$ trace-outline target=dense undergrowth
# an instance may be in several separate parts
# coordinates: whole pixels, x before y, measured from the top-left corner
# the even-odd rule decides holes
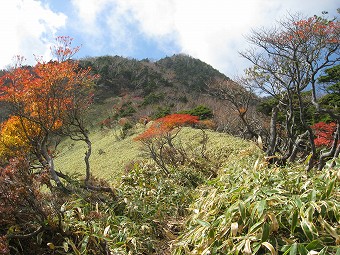
[[[256,163],[254,167],[250,165],[246,168],[235,165],[227,167],[224,172],[216,179],[200,187],[197,191],[195,203],[191,204],[191,215],[187,218],[186,230],[180,237],[176,243],[174,254],[339,254],[340,237],[339,232],[340,211],[339,194],[339,169],[327,169],[323,172],[312,172],[307,174],[301,166],[277,167],[270,167]]]
[[[45,187],[35,194],[36,201],[35,209],[40,208],[46,217],[42,223],[35,219],[36,210],[31,210],[33,205],[26,202],[25,196],[30,197],[29,187],[23,185],[22,207],[18,204],[16,216],[28,221],[24,225],[8,223],[1,225],[0,254],[48,254],[339,254],[339,237],[340,209],[339,168],[327,168],[321,172],[306,172],[298,165],[282,167],[270,166],[264,161],[262,152],[252,143],[222,134],[206,131],[211,138],[207,144],[206,152],[202,158],[200,130],[184,128],[176,146],[185,143],[192,146],[187,147],[188,159],[184,165],[168,165],[169,174],[165,174],[159,167],[149,160],[134,161],[127,165],[120,178],[121,182],[113,187],[115,193],[102,193],[83,189],[78,181],[68,184],[67,188],[72,191],[69,195],[47,192]],[[26,238],[15,236],[24,226],[34,230],[39,224],[43,227],[36,234]],[[42,180],[34,180],[35,185],[45,185]],[[211,170],[216,171],[217,177],[212,177]],[[101,185],[99,180],[93,180],[95,184]]]

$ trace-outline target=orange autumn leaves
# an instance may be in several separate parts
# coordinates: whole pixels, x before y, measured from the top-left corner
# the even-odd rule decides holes
[[[64,39],[65,49],[60,48],[55,54],[61,54],[57,59],[66,60],[62,62],[56,61],[45,62],[38,60],[36,66],[30,67],[21,65],[22,58],[17,56],[17,65],[0,78],[0,101],[4,101],[9,102],[13,110],[11,118],[1,125],[0,142],[0,149],[3,153],[7,150],[22,147],[24,151],[29,149],[35,141],[41,139],[48,134],[55,132],[63,127],[69,112],[75,109],[79,109],[86,108],[91,102],[90,88],[97,77],[92,75],[89,68],[85,69],[79,67],[78,62],[65,58],[71,55],[78,50],[78,48],[72,49],[68,47],[71,39],[67,37],[61,37],[56,39],[60,44]]]
[[[20,104],[20,114],[30,120],[44,125],[45,129],[54,129],[60,127],[63,114],[70,108],[71,108],[79,86],[87,86],[91,84],[92,80],[89,69],[77,71],[78,64],[75,62],[68,61],[63,63],[57,62],[39,63],[31,69],[22,67],[16,69],[2,77],[1,84],[2,93],[0,100],[6,101],[19,106]]]
[[[303,19],[298,21],[294,23],[292,28],[285,32],[279,37],[274,39],[278,42],[276,43],[281,43],[286,44],[290,42],[292,43],[312,41],[321,41],[326,44],[339,44],[338,36],[340,31],[340,21],[332,21],[326,20],[320,17],[315,16],[307,19]]]
[[[144,132],[135,138],[136,141],[140,141],[144,142],[149,140],[155,138],[163,137],[169,134],[174,130],[184,126],[197,124],[199,121],[199,117],[190,115],[188,114],[172,114],[158,119],[154,121],[150,127]]]

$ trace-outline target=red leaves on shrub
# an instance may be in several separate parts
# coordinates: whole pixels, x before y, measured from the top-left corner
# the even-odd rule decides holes
[[[333,135],[336,129],[336,123],[332,122],[331,123],[319,122],[310,127],[314,130],[316,138],[314,140],[315,146],[318,147],[330,147],[332,144],[334,138]]]
[[[199,119],[199,117],[198,116],[194,116],[187,114],[172,114],[155,120],[154,122],[147,130],[135,138],[136,141],[143,141],[158,137],[160,137],[170,133],[171,131],[175,129],[183,126],[192,125],[198,123]]]

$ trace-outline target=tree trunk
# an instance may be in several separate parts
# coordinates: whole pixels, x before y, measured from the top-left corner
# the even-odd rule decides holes
[[[289,157],[287,161],[290,162],[294,162],[296,158],[298,151],[299,151],[300,143],[304,141],[304,140],[307,136],[308,135],[308,131],[307,131],[302,134],[298,136],[294,144],[293,149],[290,156]]]
[[[46,136],[43,140],[40,146],[38,154],[39,154],[38,158],[41,164],[49,170],[51,177],[56,184],[59,188],[64,188],[64,187],[62,183],[55,170],[54,162],[52,157],[49,155],[47,145],[48,136]]]
[[[276,146],[277,134],[276,125],[278,112],[278,108],[276,105],[272,110],[270,126],[270,133],[269,142],[266,153],[267,156],[273,156],[276,150]]]
[[[85,153],[84,162],[85,160],[86,169],[86,173],[84,182],[85,188],[92,190],[108,192],[114,194],[113,190],[109,187],[103,187],[91,185],[89,181],[90,181],[91,173],[90,163],[89,160],[92,153],[92,144],[86,132],[85,131],[83,132],[84,138],[85,139],[83,139],[87,145],[87,150]]]
[[[85,139],[84,140],[87,145],[87,152],[86,150],[84,159],[86,167],[85,180],[84,179],[85,186],[87,186],[89,185],[89,181],[91,176],[91,172],[89,159],[92,153],[92,144],[90,140],[89,139],[87,134],[83,134],[85,135]]]

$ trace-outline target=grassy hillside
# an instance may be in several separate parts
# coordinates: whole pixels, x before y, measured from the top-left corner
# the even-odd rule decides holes
[[[146,126],[138,124],[129,131],[129,135],[123,139],[121,136],[121,130],[118,128],[114,129],[94,129],[90,134],[93,152],[90,161],[93,175],[100,178],[104,178],[110,181],[114,181],[122,175],[127,165],[134,161],[138,161],[146,158],[146,152],[142,150],[142,145],[138,142],[132,139],[146,129],[151,123]],[[221,168],[227,161],[230,165],[235,161],[239,161],[241,157],[245,159],[249,156],[254,159],[260,155],[260,151],[255,144],[226,134],[205,130],[208,137],[207,149],[210,156],[220,161]],[[75,173],[84,174],[85,164],[83,160],[86,149],[86,144],[69,140],[65,140],[59,147],[59,154],[55,161],[57,168],[66,173]],[[200,146],[199,142],[202,130],[190,128],[183,128],[179,134],[176,141],[188,147],[188,150],[200,150]]]

